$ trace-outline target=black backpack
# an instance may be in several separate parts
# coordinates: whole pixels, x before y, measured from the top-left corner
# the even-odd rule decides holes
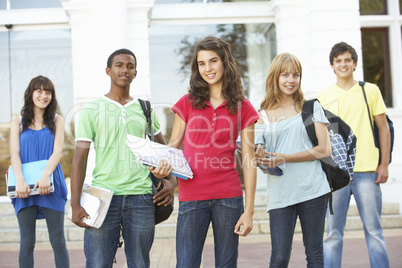
[[[332,150],[332,156],[330,157],[320,159],[322,167],[327,177],[331,192],[338,190],[349,184],[350,179],[353,175],[356,152],[356,141],[357,139],[349,125],[339,117],[329,111],[324,109],[324,112],[326,117],[330,123],[328,126]],[[317,146],[318,142],[315,131],[314,124],[312,120],[313,117],[314,103],[318,99],[314,99],[304,102],[302,109],[302,118],[308,135],[314,147]],[[330,211],[333,215],[332,206],[332,196],[330,196]]]

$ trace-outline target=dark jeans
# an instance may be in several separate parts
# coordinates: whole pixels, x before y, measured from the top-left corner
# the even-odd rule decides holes
[[[38,207],[36,206],[32,206],[20,210],[17,215],[20,232],[20,241],[19,264],[21,268],[34,267],[34,250],[36,238],[36,218]],[[64,214],[65,213],[45,208],[41,208],[43,209],[48,229],[49,237],[54,253],[55,263],[57,268],[65,267],[69,267],[69,257],[65,242],[64,231]]]
[[[150,266],[150,251],[154,238],[155,225],[154,218],[155,211],[153,201],[153,196],[149,194],[142,195],[114,195],[112,200],[105,220],[100,229],[90,228],[86,228],[84,238],[84,250],[86,258],[86,268],[112,267],[114,258],[118,247],[120,231],[121,227],[124,241],[124,247],[128,268],[144,268]]]
[[[230,268],[237,267],[238,247],[239,236],[234,233],[234,228],[244,210],[243,202],[243,198],[241,197],[196,201],[181,201],[179,205],[179,213],[177,223],[176,244],[177,268],[193,268],[200,267],[202,253],[208,229],[211,222],[214,236],[215,260],[215,268]]]
[[[307,267],[324,267],[323,250],[323,239],[325,219],[327,204],[327,195],[324,195],[317,198],[283,208],[270,210],[269,213],[270,223],[271,243],[272,249],[270,263],[270,267],[281,268],[288,267],[292,247],[292,243],[297,217],[299,217],[302,229],[303,241],[305,248],[305,253],[307,257]]]

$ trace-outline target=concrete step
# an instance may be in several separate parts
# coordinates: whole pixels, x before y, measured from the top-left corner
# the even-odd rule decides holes
[[[0,202],[0,243],[19,243],[19,235],[18,222],[12,205],[9,199],[3,198]],[[266,202],[265,195],[260,193],[256,195],[255,203],[254,226],[251,234],[255,235],[262,234],[269,234],[269,217],[266,211]],[[383,203],[382,224],[384,229],[397,228],[402,228],[402,216],[400,213],[400,208],[399,203]],[[176,196],[175,201],[175,208],[171,217],[166,221],[156,226],[155,234],[155,238],[171,238],[175,237],[176,231],[176,225],[178,210],[178,201]],[[84,236],[84,229],[78,227],[69,220],[65,218],[65,236],[67,241],[82,241]],[[362,225],[356,205],[352,204],[348,211],[348,217],[345,230],[362,230]],[[45,220],[38,220],[36,234],[37,242],[49,242],[48,234]],[[295,232],[301,232],[300,222],[297,222]],[[66,203],[66,215],[70,208],[70,203]],[[207,236],[212,236],[212,228],[210,228]]]
[[[13,243],[19,243],[20,240],[18,227],[16,228],[0,228],[0,244]],[[66,241],[73,242],[83,241],[84,233],[84,229],[74,226],[69,227],[65,227],[64,230]],[[38,227],[37,225],[36,232],[36,242],[49,242],[49,239],[47,227]]]
[[[383,203],[382,210],[382,215],[399,215],[400,213],[400,207],[399,203]],[[266,207],[265,205],[263,206],[256,206],[255,208],[253,220],[268,219],[269,216],[267,210],[266,212]],[[356,205],[352,203],[349,207],[347,215],[350,216],[359,216],[359,213]]]
[[[256,197],[254,219],[262,219],[267,217],[266,206],[266,202],[264,197]],[[400,214],[400,209],[398,203],[383,203],[382,211],[382,215]],[[0,217],[5,216],[15,215],[14,209],[10,201],[4,202],[0,202]],[[176,196],[174,210],[172,216],[165,222],[170,223],[176,222],[175,218],[177,217],[178,207],[179,207],[179,203]],[[355,204],[351,204],[348,211],[348,216],[355,216],[360,215]],[[70,201],[67,201],[65,210],[67,214],[70,209]]]
[[[402,215],[382,215],[381,220],[382,225],[383,229],[393,229],[402,227]],[[265,220],[260,220],[254,221],[254,226],[251,234],[270,234],[269,219]],[[348,216],[345,228],[345,231],[349,231],[362,230],[363,226],[359,216]],[[297,220],[295,229],[295,233],[301,233],[301,228],[299,220]]]
[[[19,234],[18,225],[10,228],[1,226],[0,231],[0,243],[19,243]],[[84,229],[78,227],[70,223],[66,220],[65,231],[65,236],[67,241],[74,242],[82,241],[84,236]],[[156,226],[155,234],[155,238],[174,238],[176,233],[176,223],[163,223]],[[402,228],[402,215],[383,215],[381,218],[382,225],[384,229],[391,229]],[[267,218],[266,220],[255,220],[253,229],[251,233],[252,235],[265,234],[270,234],[269,221]],[[349,216],[346,224],[345,231],[351,231],[362,230],[363,227],[359,216]],[[38,224],[36,231],[36,242],[49,242],[46,225]],[[295,233],[300,233],[301,229],[299,221],[296,222]],[[212,236],[212,228],[210,227],[208,232],[208,236]]]
[[[255,210],[254,219],[259,219],[267,217],[266,206],[266,200],[264,195],[260,194],[256,195],[255,202]],[[14,215],[15,217],[15,212],[9,198],[5,199],[4,197],[0,197],[0,217],[7,215]],[[386,202],[388,203],[383,203],[382,211],[382,215],[400,214],[400,207],[399,203],[392,203]],[[174,210],[172,216],[166,221],[170,223],[174,223],[177,216],[179,204],[177,197],[175,197],[174,206]],[[348,216],[354,216],[359,215],[356,204],[351,204],[348,211]],[[66,214],[70,209],[70,201],[67,201],[65,208]]]
[[[12,204],[0,204],[0,227],[9,228],[13,226],[18,226],[18,224]],[[399,215],[400,211],[399,204],[397,203],[383,203],[382,215]],[[254,214],[254,220],[268,220],[268,215],[265,206],[256,206]],[[175,224],[177,219],[178,211],[177,209],[178,205],[176,205],[174,210],[170,218],[162,224],[167,224],[171,223]],[[348,212],[348,217],[355,216],[359,215],[356,205],[350,205]],[[46,227],[46,223],[45,220],[40,220],[36,222],[38,227]],[[74,226],[74,224],[70,221],[66,219],[65,226]],[[70,210],[69,204],[66,208],[66,213]]]

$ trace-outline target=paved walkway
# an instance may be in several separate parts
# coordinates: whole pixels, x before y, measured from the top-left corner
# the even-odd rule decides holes
[[[238,266],[240,268],[251,268],[268,267],[271,247],[269,235],[255,235],[240,239]],[[363,230],[345,232],[343,261],[342,268],[365,268],[370,267]],[[154,242],[151,252],[151,268],[171,268],[175,267],[175,241],[172,239],[163,240],[159,239]],[[384,234],[391,265],[391,268],[402,268],[402,229],[385,229]],[[391,178],[388,183],[381,185],[383,196],[383,202],[399,203],[402,208],[402,182]],[[0,244],[0,268],[14,268],[18,267],[18,255],[19,245]],[[35,267],[54,267],[53,253],[49,244],[37,244],[35,252]],[[289,268],[295,268],[306,267],[304,248],[301,239],[301,234],[295,234],[291,258]],[[78,243],[69,243],[68,246],[70,257],[70,268],[81,268],[85,267],[85,259],[82,242]],[[213,268],[214,264],[213,241],[209,236],[206,242],[203,255],[202,268]],[[117,263],[112,267],[117,268],[126,268],[125,261],[124,249],[118,249],[117,256]],[[354,203],[353,197],[350,204]]]
[[[270,252],[270,240],[269,235],[258,235],[240,239],[238,266],[240,268],[253,268],[268,267]],[[363,231],[354,231],[345,233],[343,265],[342,268],[363,268],[370,267],[366,245],[363,235]],[[164,240],[160,239],[155,241],[151,253],[151,268],[168,268],[175,267],[175,240]],[[402,268],[402,229],[389,229],[384,231],[390,260],[392,268]],[[0,268],[14,268],[18,267],[18,245],[0,245]],[[54,267],[53,254],[49,244],[37,244],[35,252],[35,267]],[[304,248],[302,243],[300,234],[296,234],[294,238],[293,248],[289,268],[293,268],[306,267],[304,252]],[[70,268],[80,268],[85,267],[85,259],[82,247],[82,243],[73,243],[68,245],[70,257]],[[204,250],[202,268],[213,268],[214,264],[213,243],[211,238],[208,238]],[[118,249],[117,256],[117,263],[112,267],[119,268],[125,268],[125,258],[123,249]]]

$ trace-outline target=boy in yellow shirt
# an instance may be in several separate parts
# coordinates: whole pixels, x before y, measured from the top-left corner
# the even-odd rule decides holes
[[[385,183],[388,178],[388,174],[390,139],[390,133],[385,114],[386,108],[380,90],[376,85],[367,82],[364,86],[370,111],[370,115],[377,125],[379,130],[381,156],[381,163],[378,165],[379,150],[375,147],[373,133],[368,116],[368,112],[363,93],[362,88],[352,75],[357,65],[357,54],[354,48],[343,41],[334,45],[330,53],[330,64],[337,78],[337,82],[319,94],[318,98],[325,109],[327,109],[341,117],[352,129],[357,138],[356,155],[354,175],[349,185],[333,193],[333,205],[334,215],[327,214],[328,227],[327,236],[324,241],[324,267],[341,267],[342,259],[343,236],[350,199],[350,195],[353,193],[364,228],[366,241],[368,248],[371,267],[389,267],[389,261],[387,253],[380,220],[381,215],[382,199],[380,183]]]

